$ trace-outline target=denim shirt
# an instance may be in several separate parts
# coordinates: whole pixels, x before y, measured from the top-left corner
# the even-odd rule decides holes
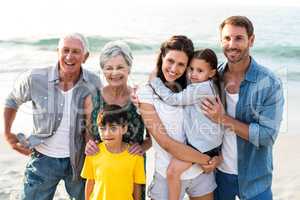
[[[19,106],[28,101],[32,101],[33,117],[33,126],[32,135],[41,138],[49,137],[54,134],[60,124],[63,115],[64,105],[64,98],[60,91],[59,84],[59,77],[58,64],[56,67],[52,67],[36,69],[31,70],[25,73],[18,79],[9,95],[8,96],[5,101],[5,107],[13,108],[17,110]],[[80,173],[84,159],[84,149],[85,145],[84,136],[85,126],[84,119],[84,111],[83,106],[85,97],[96,92],[96,88],[102,87],[99,77],[92,73],[82,68],[80,78],[74,87],[71,104],[71,112],[72,113],[70,120],[70,159],[72,166],[74,180],[80,177]]]
[[[211,98],[216,97],[216,90],[214,87],[214,83],[210,80],[199,83],[194,83],[190,84],[183,90],[177,93],[173,92],[168,88],[165,85],[160,78],[157,77],[150,81],[150,85],[154,90],[157,95],[166,103],[169,105],[178,106],[183,106],[184,112],[183,126],[185,135],[188,143],[201,152],[206,152],[218,147],[221,145],[223,138],[224,131],[222,127],[218,124],[213,122],[204,115],[200,107],[201,101],[205,98]]]
[[[241,200],[251,198],[263,192],[271,186],[272,182],[273,161],[272,154],[273,145],[277,137],[282,119],[284,100],[282,84],[280,80],[268,69],[260,65],[252,58],[244,79],[241,83],[239,93],[239,99],[236,108],[236,119],[249,125],[249,141],[247,141],[238,136],[237,137],[238,165],[238,178],[240,197]],[[222,79],[228,63],[223,63],[218,69]],[[224,103],[225,98],[224,89],[224,81],[221,79],[222,98]]]

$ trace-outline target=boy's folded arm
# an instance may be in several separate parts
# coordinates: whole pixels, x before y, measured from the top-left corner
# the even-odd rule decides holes
[[[141,200],[141,184],[134,183],[134,184],[133,199],[136,200]]]
[[[142,194],[141,188],[141,184],[145,184],[146,182],[145,168],[144,163],[144,158],[141,156],[137,156],[137,158],[134,170],[134,182],[133,199],[136,200],[141,200],[141,192]]]
[[[87,179],[86,181],[85,190],[85,199],[90,199],[90,196],[92,192],[94,187],[95,181],[91,179]]]
[[[191,105],[197,103],[201,100],[201,98],[211,95],[209,91],[210,91],[209,84],[208,86],[207,82],[192,84],[188,85],[185,89],[180,92],[177,93],[173,92],[168,88],[163,83],[160,78],[156,78],[150,81],[150,86],[154,89],[155,93],[167,103],[167,104],[172,105]]]

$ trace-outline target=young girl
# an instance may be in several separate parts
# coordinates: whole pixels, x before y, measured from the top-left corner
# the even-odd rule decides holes
[[[170,105],[179,105],[184,106],[184,131],[186,135],[186,143],[201,152],[210,156],[211,157],[218,156],[220,151],[220,146],[222,142],[223,132],[219,125],[209,120],[202,112],[200,107],[201,99],[208,97],[215,98],[219,89],[217,67],[217,58],[214,52],[210,49],[205,49],[203,50],[195,51],[194,55],[187,73],[188,78],[191,84],[185,89],[178,93],[175,93],[165,86],[160,78],[156,78],[150,81],[151,86],[159,97],[165,102]],[[180,175],[192,165],[192,163],[181,161],[173,158],[168,166],[167,175],[169,193],[168,200],[178,200],[180,196],[181,186]]]

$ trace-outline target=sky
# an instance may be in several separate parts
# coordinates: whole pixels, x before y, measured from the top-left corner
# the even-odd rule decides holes
[[[25,37],[38,35],[42,35],[46,33],[55,33],[55,30],[60,30],[60,33],[69,32],[76,27],[88,31],[91,23],[101,26],[100,22],[106,21],[102,18],[107,18],[122,14],[125,16],[127,12],[134,12],[138,10],[142,12],[143,9],[163,9],[171,13],[174,7],[184,9],[190,6],[254,6],[300,6],[299,0],[253,0],[249,1],[233,0],[208,0],[207,2],[198,0],[130,0],[126,1],[108,0],[103,1],[99,0],[28,0],[24,1],[20,0],[2,0],[0,4],[0,23],[1,25],[0,40],[16,37]]]

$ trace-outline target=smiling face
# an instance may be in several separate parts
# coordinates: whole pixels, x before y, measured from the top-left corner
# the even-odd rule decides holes
[[[235,64],[245,60],[246,59],[248,59],[249,55],[249,50],[253,45],[254,39],[254,35],[253,35],[249,37],[247,34],[246,28],[245,27],[230,25],[232,24],[226,24],[223,28],[221,32],[221,42],[224,54],[228,60],[229,63]]]
[[[103,126],[101,126],[99,127],[99,131],[101,139],[106,145],[110,145],[114,146],[122,143],[122,137],[127,131],[127,125],[123,125],[114,123],[108,123]]]
[[[193,58],[189,67],[188,68],[188,76],[189,80],[193,83],[198,83],[209,80],[210,79],[216,74],[216,70],[211,67],[210,64],[203,59],[201,59]]]
[[[84,63],[88,56],[88,53],[84,53],[84,50],[82,42],[78,39],[74,38],[65,38],[61,44],[58,49],[58,54],[60,70],[60,73],[67,76],[80,74],[81,65]]]
[[[129,67],[124,58],[122,55],[118,55],[114,57],[113,57],[106,61],[103,67],[103,72],[106,79],[108,83],[108,85],[115,86],[119,86],[126,85],[127,83],[129,72],[130,71]]]
[[[162,72],[167,82],[173,82],[177,79],[181,77],[184,73],[187,67],[188,61],[188,57],[185,52],[176,50],[169,50],[166,54],[162,59]]]

